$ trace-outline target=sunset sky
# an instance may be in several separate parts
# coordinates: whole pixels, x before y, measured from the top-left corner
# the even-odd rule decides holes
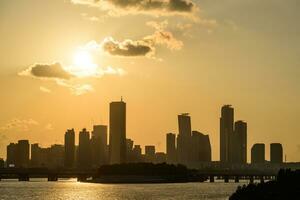
[[[300,0],[164,0],[0,0],[0,157],[6,157],[6,144],[22,139],[29,139],[31,143],[39,143],[43,146],[48,146],[54,143],[62,143],[66,129],[75,128],[76,132],[85,127],[91,130],[93,124],[108,124],[109,101],[119,101],[122,95],[127,105],[127,137],[133,139],[136,144],[144,145],[151,144],[156,145],[158,151],[165,151],[165,137],[168,132],[178,133],[177,114],[189,112],[192,119],[192,128],[209,135],[213,150],[213,160],[219,160],[219,125],[220,109],[223,104],[232,104],[235,109],[235,120],[245,120],[248,124],[248,161],[250,157],[250,149],[254,143],[262,142],[266,144],[266,158],[269,159],[269,143],[274,142],[281,142],[288,161],[300,161],[300,24]]]

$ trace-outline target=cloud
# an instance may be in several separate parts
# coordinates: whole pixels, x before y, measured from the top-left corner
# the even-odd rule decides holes
[[[123,41],[124,42],[119,42],[110,37],[106,38],[105,38],[102,44],[103,50],[108,53],[115,56],[145,56],[153,52],[153,47],[148,43],[142,40],[134,41],[128,39]]]
[[[108,11],[110,15],[140,14],[141,13],[155,15],[175,15],[190,14],[197,10],[195,3],[189,0],[71,0],[72,3],[76,4],[89,5],[87,6],[97,7],[103,10]]]
[[[24,131],[28,131],[30,126],[34,126],[39,124],[38,122],[32,119],[21,119],[15,118],[11,120],[7,122],[7,123],[0,127],[0,130],[4,131],[14,129],[16,129]]]
[[[45,87],[41,86],[40,87],[39,89],[41,89],[39,90],[45,93],[51,93],[51,90]]]
[[[48,78],[65,79],[69,79],[73,77],[73,75],[68,72],[63,68],[61,64],[57,62],[58,63],[48,64],[34,64],[34,65],[19,73],[19,75],[24,76],[31,76],[39,78]]]
[[[126,71],[120,68],[114,68],[110,66],[106,67],[100,67],[96,64],[93,64],[93,68],[91,69],[83,67],[73,66],[64,67],[58,63],[52,64],[36,64],[24,70],[19,73],[20,76],[27,76],[36,78],[47,81],[54,81],[57,85],[65,87],[69,89],[72,94],[77,96],[85,94],[94,91],[94,89],[91,84],[81,83],[88,78],[100,78],[105,75],[115,75],[122,76],[126,74]],[[44,86],[40,86],[40,91],[47,93],[51,93],[52,91]],[[86,46],[89,48],[95,48],[92,46]]]
[[[183,42],[175,38],[171,32],[163,30],[167,27],[168,23],[166,20],[160,23],[152,21],[148,22],[147,21],[147,25],[152,27],[157,30],[152,34],[145,37],[139,40],[134,41],[134,40],[127,39],[123,41],[119,41],[115,40],[111,37],[106,37],[100,45],[99,45],[94,41],[87,44],[86,46],[91,47],[96,47],[94,48],[102,47],[103,50],[111,55],[116,56],[133,57],[142,56],[153,57],[157,45],[164,45],[171,50],[179,50],[183,47]]]

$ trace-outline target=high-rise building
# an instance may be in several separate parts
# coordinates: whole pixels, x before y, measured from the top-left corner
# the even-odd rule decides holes
[[[210,142],[209,137],[208,135],[205,135],[197,131],[192,131],[192,135],[191,146],[191,161],[194,162],[211,162],[211,146]]]
[[[151,145],[147,145],[146,147],[145,145],[145,160],[146,162],[150,162],[154,163],[155,161],[155,146]]]
[[[102,165],[107,164],[108,157],[107,146],[107,126],[103,125],[95,125],[93,128],[91,140],[91,144],[92,160],[92,164],[94,167],[98,167]]]
[[[270,146],[270,159],[271,163],[276,163],[278,164],[283,163],[283,151],[282,144],[278,143],[271,143]]]
[[[14,167],[16,166],[17,154],[17,144],[13,143],[10,143],[7,147],[7,155],[6,159],[7,157],[6,161],[7,167]]]
[[[166,136],[166,149],[167,163],[173,164],[176,163],[176,135],[172,133],[168,133]]]
[[[130,139],[126,139],[126,162],[130,163],[133,162],[134,162],[133,147],[134,141]]]
[[[90,140],[90,135],[88,131],[84,128],[79,134],[79,139],[78,156],[78,167],[81,168],[90,168],[91,161],[91,157]]]
[[[234,149],[233,146],[233,133],[234,113],[234,109],[230,106],[232,105],[224,105],[221,110],[220,125],[220,161],[223,163],[228,163],[232,162],[233,158],[233,153],[232,153]]]
[[[163,152],[156,152],[155,157],[155,163],[165,163],[166,161],[166,154]]]
[[[134,162],[142,162],[142,150],[140,145],[134,145],[133,152]]]
[[[64,166],[67,168],[71,168],[75,166],[75,133],[74,129],[70,129],[65,132],[64,146],[65,149],[64,154]]]
[[[254,144],[251,149],[251,164],[261,164],[265,163],[265,144],[261,143],[256,143],[258,144]]]
[[[178,120],[179,134],[177,140],[177,153],[178,163],[188,165],[188,164],[190,160],[190,153],[191,131],[191,120],[190,116],[186,113],[183,114],[179,115],[178,116]]]
[[[36,144],[31,144],[31,158],[30,163],[31,167],[40,167],[41,157],[42,157],[41,154],[41,148],[40,148],[38,143],[34,143]]]
[[[122,101],[116,102],[111,102],[110,105],[109,129],[109,152],[110,164],[114,164],[125,163],[126,161],[126,103],[121,100]]]
[[[62,168],[64,165],[64,160],[65,150],[64,145],[58,144],[54,144],[49,148],[47,148],[48,152],[48,158],[47,167],[50,168]]]
[[[247,123],[243,121],[237,121],[235,122],[234,139],[234,144],[233,144],[235,147],[233,152],[234,156],[234,158],[233,162],[242,164],[243,163],[247,163]]]
[[[30,150],[29,141],[27,140],[19,140],[17,146],[16,167],[21,168],[25,168],[29,167],[29,148]]]

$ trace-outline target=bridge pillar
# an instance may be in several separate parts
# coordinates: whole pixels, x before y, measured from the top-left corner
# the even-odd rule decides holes
[[[58,177],[55,175],[49,175],[48,177],[48,181],[58,181]]]
[[[254,182],[254,177],[252,176],[249,177],[250,183],[251,184],[255,183]]]
[[[210,178],[210,182],[214,182],[214,175],[211,175]]]
[[[224,176],[224,182],[227,183],[229,182],[229,176]]]
[[[260,176],[260,183],[264,183],[264,176]]]
[[[20,174],[18,180],[21,181],[29,181],[29,175],[25,174],[22,174],[21,176]]]
[[[235,176],[235,183],[239,183],[239,176]]]
[[[83,182],[87,180],[87,177],[82,175],[80,176],[78,176],[77,179],[78,182]]]

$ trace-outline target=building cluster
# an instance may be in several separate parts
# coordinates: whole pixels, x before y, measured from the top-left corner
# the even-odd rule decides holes
[[[265,144],[261,143],[256,143],[258,144],[254,144],[251,149],[251,163],[254,164],[264,164],[267,162],[265,158]],[[276,164],[280,164],[283,163],[283,148],[281,144],[279,143],[271,143],[270,146],[270,163]]]
[[[75,143],[75,129],[66,130],[64,137],[64,145],[59,144],[55,144],[47,148],[40,147],[39,144],[29,144],[29,140],[19,140],[18,143],[10,143],[7,147],[7,155],[6,166],[22,168],[31,167],[64,168],[83,168],[81,169],[95,168],[107,164],[113,164],[139,162],[146,162],[159,163],[166,162],[172,164],[182,164],[191,167],[198,167],[204,164],[210,164],[212,160],[212,151],[209,136],[197,131],[192,131],[191,118],[188,113],[178,114],[178,134],[172,133],[166,134],[166,153],[162,152],[157,152],[154,145],[146,145],[143,154],[141,145],[135,145],[133,140],[126,137],[126,103],[123,100],[115,102],[111,102],[109,109],[109,126],[103,125],[94,125],[91,132],[84,128],[79,133],[79,141],[77,146]],[[243,121],[238,121],[234,122],[234,110],[230,105],[226,105],[221,108],[220,127],[220,163],[229,164],[247,164],[247,123]],[[251,150],[251,162],[256,164],[265,162],[265,149],[264,144],[255,144]],[[283,151],[281,144],[275,143],[271,145],[271,162],[278,163],[282,162]],[[5,162],[0,162],[0,168]]]

